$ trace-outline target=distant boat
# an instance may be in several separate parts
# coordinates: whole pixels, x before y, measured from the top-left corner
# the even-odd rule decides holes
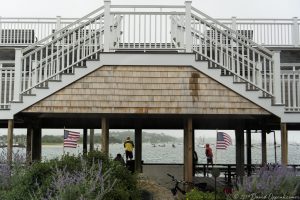
[[[172,147],[175,148],[175,144],[172,144]]]
[[[19,143],[15,143],[14,145],[13,143],[13,147],[25,148],[26,147],[25,144]],[[0,148],[6,148],[7,146],[7,144],[1,143],[0,146]]]
[[[152,147],[156,147],[156,145],[154,144],[152,144]]]
[[[161,144],[163,145],[159,145],[159,147],[165,147],[165,144]]]

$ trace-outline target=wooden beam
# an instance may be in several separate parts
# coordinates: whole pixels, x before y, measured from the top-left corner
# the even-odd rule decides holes
[[[41,159],[42,149],[41,147],[42,143],[41,138],[42,140],[42,132],[41,128],[38,123],[33,129],[32,146],[32,161],[40,161]]]
[[[283,165],[287,165],[288,163],[288,140],[287,131],[287,127],[286,123],[281,123],[281,164]]]
[[[143,172],[142,171],[142,164],[141,166],[142,158],[142,129],[140,128],[136,128],[135,131],[135,171],[139,173]]]
[[[83,154],[87,154],[87,130],[85,127],[83,130]]]
[[[94,149],[94,129],[90,129],[90,139],[89,137],[90,141],[89,140],[90,144],[90,149],[89,147],[90,151],[93,151]]]
[[[7,141],[7,161],[10,166],[12,163],[13,147],[13,135],[14,123],[13,119],[9,119],[11,120],[8,120]]]
[[[247,129],[246,135],[247,151],[247,175],[250,176],[251,174],[252,157],[251,150],[251,130],[249,129]]]
[[[28,165],[32,163],[32,144],[33,130],[32,126],[29,126],[27,129],[26,144],[26,162]]]
[[[235,130],[236,144],[236,174],[241,180],[244,175],[244,130],[242,128],[238,128]]]
[[[192,118],[188,118],[185,122],[184,129],[184,180],[188,182],[192,182],[193,174],[193,137],[192,139],[193,133],[193,129]]]
[[[107,155],[108,157],[109,151],[109,123],[107,118],[102,118],[101,120],[102,136],[101,145],[102,143],[101,147],[101,151]]]
[[[266,140],[266,130],[262,130],[261,137],[261,148],[262,162],[262,166],[266,165],[267,163],[267,155]]]

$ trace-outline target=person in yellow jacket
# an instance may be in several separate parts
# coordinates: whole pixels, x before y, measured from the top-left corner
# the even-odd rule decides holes
[[[134,144],[132,140],[130,140],[130,137],[127,137],[126,141],[124,143],[125,152],[126,156],[126,162],[129,158],[130,161],[133,157],[133,152]]]

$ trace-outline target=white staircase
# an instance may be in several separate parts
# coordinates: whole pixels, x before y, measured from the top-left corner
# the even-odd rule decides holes
[[[121,62],[125,54],[111,53],[117,51],[171,51],[179,53],[192,53],[196,56],[182,54],[187,63],[182,65],[190,65],[268,111],[279,117],[284,121],[299,122],[300,118],[300,113],[292,113],[293,117],[287,117],[288,113],[284,113],[284,107],[281,103],[280,64],[279,54],[272,52],[248,39],[241,31],[233,30],[227,27],[194,8],[187,1],[185,6],[151,6],[152,11],[146,11],[147,6],[112,6],[107,1],[105,5],[98,9],[38,42],[20,51],[16,51],[14,84],[12,100],[6,110],[1,110],[0,119],[12,119],[15,114],[19,112],[106,64]],[[166,53],[157,54],[162,65],[167,62],[163,57]],[[204,67],[199,61],[207,62],[208,67]],[[153,64],[153,58],[147,61]],[[104,55],[102,52],[112,52]],[[142,63],[148,59],[144,58]]]

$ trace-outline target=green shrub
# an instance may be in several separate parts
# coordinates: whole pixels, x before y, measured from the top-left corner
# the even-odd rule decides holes
[[[32,194],[32,192],[36,192],[40,196],[47,191],[47,189],[49,186],[52,180],[52,167],[53,167],[52,163],[42,163],[38,162],[33,164],[31,165],[33,166],[23,168],[23,170],[13,174],[11,178],[11,184],[10,189],[9,189],[1,196],[1,200],[2,199],[12,200],[10,199],[18,200],[27,200],[31,198],[30,194]]]
[[[140,195],[136,185],[137,185],[137,177],[117,162],[111,160],[104,154],[97,151],[93,151],[84,156],[78,156],[64,155],[60,158],[55,159],[43,162],[37,162],[28,167],[24,166],[12,175],[9,182],[9,187],[0,191],[0,200],[7,200],[50,199],[60,199],[64,200],[83,199],[98,199],[101,195],[101,199],[114,200],[114,199],[119,200],[140,199]]]
[[[215,200],[215,193],[209,192],[203,192],[196,189],[192,189],[190,192],[186,193],[186,200]],[[216,198],[217,200],[221,200],[226,199],[225,196],[223,196],[219,194],[217,194]]]

